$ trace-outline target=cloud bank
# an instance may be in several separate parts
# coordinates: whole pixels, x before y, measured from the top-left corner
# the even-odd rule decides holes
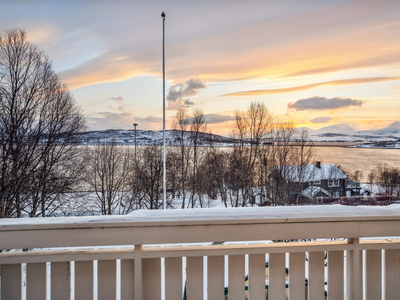
[[[333,119],[330,117],[319,117],[312,119],[309,121],[315,124],[327,123],[331,120]]]
[[[114,101],[118,103],[122,103],[123,101],[123,97],[119,96],[117,97],[113,97],[106,100],[113,101]]]
[[[161,123],[163,120],[163,118],[159,117],[154,117],[151,116],[143,118],[139,117],[135,118],[135,121],[139,122],[148,123]]]
[[[202,81],[198,79],[191,79],[182,84],[177,84],[170,87],[169,92],[167,96],[167,101],[171,101],[173,102],[181,100],[183,97],[187,97],[196,95],[198,89],[201,89],[206,87],[204,83],[200,82]]]
[[[366,83],[377,82],[397,80],[400,80],[400,77],[373,77],[369,78],[358,78],[338,80],[322,82],[306,85],[292,87],[286,88],[273,89],[257,90],[253,90],[247,91],[237,92],[221,95],[222,97],[231,96],[252,96],[270,94],[276,94],[294,92],[312,89],[322,86],[333,85],[344,85]]]
[[[206,116],[205,114],[206,123],[211,124],[216,124],[225,122],[230,121],[235,119],[235,117],[233,116],[222,115],[216,114],[207,114]]]
[[[205,121],[205,123],[210,124],[217,124],[222,123],[233,120],[236,118],[233,116],[224,115],[216,114],[206,114],[204,115]],[[191,118],[186,119],[182,120],[182,122],[189,124],[191,120]]]
[[[128,128],[132,127],[133,119],[133,114],[127,112],[119,113],[103,112],[99,112],[100,117],[87,117],[88,122],[88,126],[90,130],[103,130],[104,128],[113,129],[117,129]]]
[[[288,109],[291,110],[301,111],[308,110],[327,110],[343,108],[354,106],[360,106],[364,103],[360,100],[348,98],[341,98],[337,97],[331,98],[327,98],[319,96],[316,96],[308,98],[299,100],[293,103],[288,103]]]
[[[189,97],[197,95],[198,90],[206,88],[206,85],[199,79],[190,79],[184,83],[176,84],[171,86],[169,90],[168,94],[166,98],[168,102],[168,109],[187,108],[196,104],[187,97]]]

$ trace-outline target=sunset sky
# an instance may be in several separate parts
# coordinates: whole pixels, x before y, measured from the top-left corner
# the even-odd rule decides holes
[[[235,110],[247,109],[251,101],[263,101],[279,122],[292,121],[298,126],[305,126],[315,129],[334,124],[346,123],[358,129],[382,128],[400,119],[400,0],[348,1],[333,0],[293,1],[241,1],[237,0],[219,1],[166,1],[36,0],[2,0],[0,6],[0,28],[4,30],[16,27],[26,29],[29,38],[52,59],[55,69],[69,86],[87,118],[89,130],[124,128],[132,130],[132,122],[138,122],[140,129],[162,129],[162,10],[166,12],[166,64],[167,126],[171,125],[171,118],[180,106],[189,110],[200,107],[207,116],[213,133],[227,134]]]

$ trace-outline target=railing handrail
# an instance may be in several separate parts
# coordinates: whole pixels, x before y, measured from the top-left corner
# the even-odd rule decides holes
[[[299,206],[257,207],[233,208],[200,208],[181,210],[182,209],[168,210],[143,210],[135,211],[127,215],[114,215],[73,217],[15,218],[0,219],[0,231],[34,229],[46,229],[50,228],[55,229],[75,228],[118,227],[136,227],[166,225],[189,225],[255,223],[298,223],[344,221],[369,221],[400,220],[400,206],[395,204],[384,206],[345,206],[337,204],[323,206],[319,205]]]
[[[19,219],[6,219],[0,220],[0,249],[95,246],[184,243],[226,241],[245,241],[287,239],[348,238],[394,236],[400,236],[400,206],[394,205],[383,207],[353,207],[335,205],[331,206],[301,206],[246,208],[230,208],[156,211],[138,211],[126,216],[109,216]]]
[[[248,257],[248,290],[251,297],[263,298],[268,291],[268,297],[284,299],[285,293],[302,295],[307,291],[310,299],[324,299],[327,290],[329,299],[342,299],[345,290],[348,299],[362,300],[362,287],[366,287],[367,298],[379,299],[382,292],[382,264],[384,264],[386,299],[399,299],[398,281],[400,277],[399,263],[400,239],[390,238],[400,236],[400,206],[378,207],[351,207],[335,205],[330,206],[282,207],[153,211],[139,211],[127,216],[113,216],[0,220],[0,249],[18,249],[31,248],[26,252],[19,250],[0,253],[2,297],[9,299],[15,296],[20,299],[23,269],[27,270],[26,295],[39,295],[43,299],[46,294],[46,270],[51,267],[51,296],[58,299],[63,295],[69,297],[69,293],[86,294],[91,300],[97,278],[97,291],[105,300],[114,297],[117,291],[116,279],[120,278],[120,293],[127,299],[161,299],[161,291],[165,291],[166,299],[178,299],[182,298],[183,278],[185,273],[185,293],[189,299],[203,298],[204,274],[207,274],[207,294],[224,298],[223,291],[233,295],[243,293],[245,288],[245,262]],[[319,239],[305,242],[273,243],[269,240],[287,240]],[[223,241],[242,242],[225,245],[206,243]],[[268,264],[268,283],[271,289],[265,290],[267,260]],[[363,282],[363,259],[366,266],[366,281]],[[165,289],[161,283],[161,273],[165,272]],[[75,277],[75,288],[71,290],[72,273]],[[290,272],[287,280],[285,271],[288,261]],[[178,243],[194,243],[200,243],[195,245],[172,245]],[[224,275],[228,275],[228,286],[224,284]],[[344,287],[344,271],[346,267],[346,284]],[[329,274],[325,285],[325,269]],[[305,279],[305,266],[308,266],[308,274]],[[377,239],[361,239],[364,237],[374,237]],[[74,247],[92,247],[83,249]],[[51,247],[67,247],[62,249]],[[208,268],[203,268],[205,262]]]

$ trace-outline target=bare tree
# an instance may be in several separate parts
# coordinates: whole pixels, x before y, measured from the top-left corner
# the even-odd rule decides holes
[[[189,114],[182,108],[177,111],[172,123],[173,133],[175,139],[178,144],[179,157],[179,161],[174,162],[179,165],[177,167],[179,170],[179,196],[182,200],[181,208],[186,208],[186,193],[189,167],[191,155],[191,149],[190,145],[189,132],[188,133],[190,119]]]
[[[294,151],[294,165],[296,165],[298,177],[296,204],[297,205],[300,203],[301,193],[304,189],[306,183],[312,181],[314,175],[313,172],[310,172],[311,168],[309,166],[314,163],[315,154],[313,150],[313,143],[310,139],[308,131],[304,129],[298,132],[293,143]]]
[[[274,144],[271,155],[271,161],[274,164],[272,168],[269,185],[270,189],[271,205],[288,205],[298,191],[298,185],[302,186],[302,182],[306,181],[306,175],[304,172],[304,167],[310,159],[311,155],[308,150],[307,140],[307,136],[303,134],[303,138],[299,140],[297,138],[297,131],[292,123],[277,123],[273,132]]]
[[[209,150],[205,159],[205,163],[207,167],[206,175],[209,179],[209,195],[216,194],[211,191],[215,188],[226,208],[227,206],[227,202],[228,188],[227,184],[228,168],[229,154],[225,151],[211,145]]]
[[[79,148],[71,146],[77,143],[78,135],[84,128],[84,119],[72,96],[57,74],[53,72],[51,63],[44,53],[28,41],[24,30],[12,29],[4,32],[0,37],[0,138],[1,142],[0,155],[0,218],[9,217],[20,217],[24,214],[31,216],[37,216],[39,211],[42,216],[47,215],[46,211],[51,207],[50,214],[56,206],[60,205],[61,194],[72,189],[76,172],[75,168],[79,159]]]
[[[384,164],[379,164],[369,175],[370,184],[375,186],[378,194],[391,195],[396,196],[400,196],[400,169],[393,167],[388,166],[390,165]]]
[[[106,215],[110,215],[116,212],[129,212],[132,207],[132,198],[130,193],[128,193],[128,179],[130,160],[130,155],[127,148],[117,145],[115,141],[110,144],[101,144],[99,141],[97,145],[88,149],[88,153],[85,158],[86,164],[85,181],[90,190],[95,193],[94,202],[100,210],[101,214]]]
[[[234,206],[244,206],[255,197],[253,188],[257,185],[256,171],[261,155],[261,150],[263,145],[271,136],[273,125],[273,116],[263,102],[252,102],[246,111],[235,111],[235,121],[231,129],[231,136],[236,142],[232,153],[230,178],[233,180],[231,186],[237,189],[236,192],[230,195],[235,195],[235,200],[232,199]]]
[[[207,150],[201,147],[205,142],[207,127],[205,116],[202,110],[196,108],[193,112],[190,118],[190,124],[189,128],[190,132],[189,138],[190,138],[191,155],[192,163],[191,167],[190,198],[190,203],[187,204],[192,208],[195,207],[197,201],[195,200],[200,200],[201,196],[200,188],[201,184],[202,177],[198,171],[200,162],[203,158]]]

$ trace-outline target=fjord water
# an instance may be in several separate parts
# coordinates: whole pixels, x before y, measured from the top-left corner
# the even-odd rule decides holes
[[[380,164],[387,164],[391,167],[395,167],[400,168],[400,149],[369,148],[350,148],[345,146],[357,144],[355,143],[338,143],[338,146],[332,146],[332,143],[325,143],[330,146],[314,146],[313,148],[315,155],[315,161],[319,161],[323,164],[327,164],[331,163],[341,167],[345,170],[353,172],[359,170],[363,173],[362,182],[367,182],[368,174]],[[231,151],[233,147],[221,147],[226,151]],[[127,146],[133,150],[134,146]],[[140,146],[137,148],[146,147],[148,146]]]
[[[385,163],[392,167],[400,168],[400,149],[362,148],[329,147],[320,147],[314,147],[316,159],[322,163],[331,163],[339,165],[345,169],[353,172],[356,170],[360,170],[363,174],[363,181],[366,181],[369,173],[381,163],[385,164]]]

